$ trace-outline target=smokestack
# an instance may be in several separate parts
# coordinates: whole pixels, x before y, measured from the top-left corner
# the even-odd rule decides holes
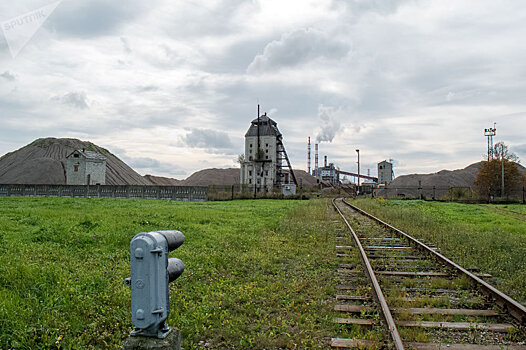
[[[327,167],[327,157],[325,154],[324,159],[324,167]]]
[[[308,174],[311,174],[311,146],[310,135],[308,138]]]
[[[318,173],[318,145],[316,142],[315,147],[315,174],[317,177]]]

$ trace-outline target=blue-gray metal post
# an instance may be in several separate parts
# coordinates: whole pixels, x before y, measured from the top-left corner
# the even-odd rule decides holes
[[[167,257],[169,252],[176,249],[184,243],[184,235],[178,231],[155,231],[144,233],[138,233],[130,242],[130,261],[131,277],[124,280],[125,284],[131,287],[131,302],[132,322],[135,328],[130,335],[135,336],[140,336],[164,338],[170,333],[170,328],[165,322],[169,313],[169,293],[168,289],[169,283],[178,278],[184,272],[184,264],[180,259]]]

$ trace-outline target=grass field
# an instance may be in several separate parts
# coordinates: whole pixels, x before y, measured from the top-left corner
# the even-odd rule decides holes
[[[440,252],[465,267],[478,267],[483,272],[492,274],[493,278],[488,281],[526,305],[526,206],[518,204],[510,205],[481,205],[401,200],[365,199],[358,199],[352,203],[415,237],[435,244],[440,248]]]
[[[273,201],[269,200],[191,203],[147,200],[42,198],[1,198],[0,203],[0,349],[119,349],[132,327],[130,317],[130,291],[122,282],[129,274],[129,242],[136,233],[154,230],[178,229],[186,235],[186,243],[171,255],[182,259],[186,266],[185,274],[170,286],[170,314],[168,323],[181,329],[186,350],[205,343],[211,348],[321,348],[337,327],[330,322],[330,305],[327,300],[335,295],[334,275],[336,268],[333,233],[338,224],[327,217],[329,201]]]

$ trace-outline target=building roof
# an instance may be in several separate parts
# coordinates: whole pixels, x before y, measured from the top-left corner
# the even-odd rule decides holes
[[[279,130],[275,121],[270,118],[265,114],[259,117],[259,123],[260,121],[259,129],[259,136],[274,136],[278,137],[282,135]],[[256,117],[251,123],[250,127],[244,137],[254,136],[258,136],[258,120]]]
[[[79,150],[75,150],[66,157],[67,158],[68,158],[75,153],[79,153],[82,156],[88,160],[95,160],[102,161],[106,160],[106,157],[99,153],[94,151],[87,151]]]

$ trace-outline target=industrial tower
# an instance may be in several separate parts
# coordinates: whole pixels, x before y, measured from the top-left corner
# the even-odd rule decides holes
[[[241,165],[241,172],[240,176],[241,184],[249,185],[249,187],[254,188],[256,192],[263,192],[270,191],[275,187],[292,182],[297,186],[297,182],[284,146],[281,134],[277,126],[277,123],[265,114],[259,116],[259,105],[258,107],[258,117],[252,121],[250,127],[245,135],[245,150],[244,159]],[[288,172],[284,171],[283,161],[287,161],[285,167],[289,168]]]

